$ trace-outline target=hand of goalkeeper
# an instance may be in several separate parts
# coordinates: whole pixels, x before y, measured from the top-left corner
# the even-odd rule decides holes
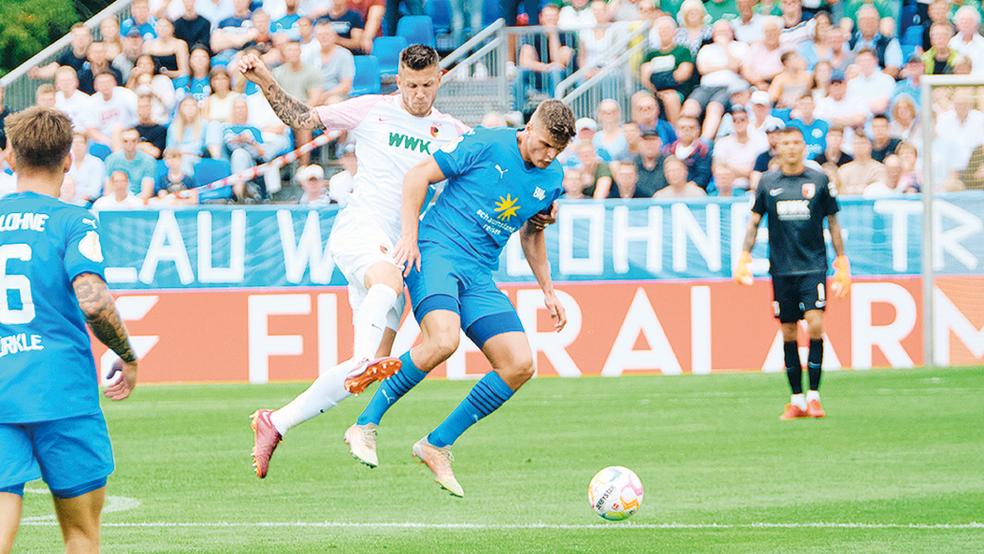
[[[831,289],[836,297],[840,298],[846,296],[849,292],[851,284],[851,280],[850,263],[846,255],[841,255],[836,258],[833,264],[835,271],[833,278],[833,282]]]
[[[736,282],[742,285],[749,286],[753,285],[753,277],[752,272],[749,266],[752,260],[751,254],[748,252],[742,252],[734,271],[733,278]]]

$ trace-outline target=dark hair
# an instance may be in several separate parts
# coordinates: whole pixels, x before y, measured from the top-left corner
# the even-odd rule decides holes
[[[884,120],[886,123],[889,122],[889,118],[884,114],[877,114],[873,116],[872,121],[877,120]]]
[[[545,100],[536,109],[531,119],[535,118],[541,122],[544,128],[556,142],[561,144],[565,147],[576,134],[574,114],[570,108],[560,100]]]
[[[400,55],[400,66],[415,71],[423,70],[434,66],[439,63],[439,56],[437,51],[432,47],[422,44],[412,44],[403,49]]]
[[[34,106],[5,118],[5,131],[15,154],[17,168],[31,168],[51,171],[60,168],[65,158],[69,153],[73,138],[73,125],[69,118],[58,110]]]

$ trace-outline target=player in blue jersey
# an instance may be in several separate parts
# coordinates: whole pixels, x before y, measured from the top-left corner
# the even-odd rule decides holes
[[[89,211],[57,200],[65,173],[71,166],[72,122],[58,111],[35,107],[6,118],[6,127],[17,176],[17,192],[0,199],[0,553],[10,552],[19,524],[25,483],[42,477],[51,489],[67,552],[97,552],[99,548],[99,522],[108,478],[115,466],[106,424],[98,402],[98,383],[86,321],[97,338],[119,355],[123,363],[105,394],[115,401],[128,397],[136,382],[137,360],[123,323],[103,278],[103,261],[96,219]]]
[[[483,377],[444,422],[414,445],[411,453],[431,469],[437,482],[456,497],[464,494],[451,469],[451,445],[469,427],[504,404],[534,373],[532,353],[517,313],[505,294],[499,291],[491,278],[508,237],[519,230],[522,248],[545,297],[545,304],[558,331],[566,325],[566,314],[553,289],[542,227],[529,219],[542,212],[549,212],[562,191],[563,170],[555,159],[575,134],[573,112],[561,102],[550,100],[541,104],[524,130],[479,128],[446,146],[405,175],[402,208],[402,236],[395,248],[396,263],[406,263],[407,285],[416,318],[421,327],[421,342],[401,356],[401,370],[383,382],[356,423],[366,441],[352,452],[375,452],[375,432],[385,411],[457,349],[461,329],[481,349],[495,369]],[[429,184],[448,180],[442,195],[420,222],[417,218]]]

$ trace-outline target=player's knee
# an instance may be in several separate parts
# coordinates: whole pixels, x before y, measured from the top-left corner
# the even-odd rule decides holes
[[[457,350],[459,343],[459,333],[446,332],[448,333],[440,333],[433,338],[433,345],[438,355],[442,358],[448,358]]]
[[[505,368],[500,369],[500,372],[504,374],[503,377],[510,385],[516,387],[526,382],[533,377],[535,370],[531,356],[520,356],[511,361]]]
[[[66,548],[66,552],[99,552],[99,530],[97,525],[87,528],[71,527],[67,528],[63,527],[63,536]]]
[[[371,267],[366,273],[365,278],[365,284],[367,289],[375,285],[379,284],[387,286],[396,291],[398,295],[402,293],[403,289],[403,279],[400,270],[395,265],[388,263],[377,263]]]

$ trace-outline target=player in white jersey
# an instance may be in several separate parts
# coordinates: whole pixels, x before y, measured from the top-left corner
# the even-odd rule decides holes
[[[287,94],[276,82],[268,68],[254,55],[244,55],[240,63],[241,74],[258,85],[276,114],[291,128],[348,130],[355,139],[358,164],[355,189],[349,204],[338,214],[329,239],[329,251],[349,283],[349,296],[354,315],[355,336],[353,358],[320,375],[306,391],[279,410],[259,410],[251,416],[254,433],[253,461],[258,478],[265,477],[273,451],[290,428],[333,407],[343,399],[398,371],[401,362],[389,356],[404,307],[402,268],[397,266],[391,254],[400,236],[400,213],[404,175],[409,169],[469,130],[465,125],[433,108],[441,77],[438,54],[433,48],[415,43],[401,53],[397,79],[399,95],[367,95],[329,106],[310,107]],[[355,449],[373,437],[364,436],[361,429],[350,429],[345,440]]]

